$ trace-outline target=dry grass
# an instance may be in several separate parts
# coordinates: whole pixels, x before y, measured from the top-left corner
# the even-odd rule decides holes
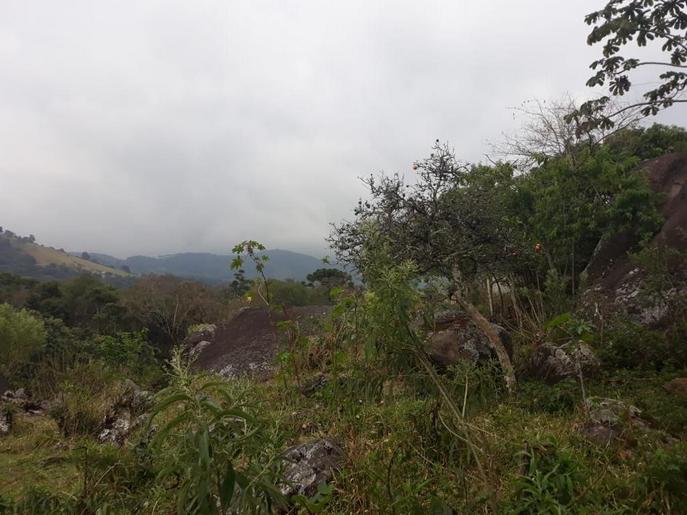
[[[24,252],[34,258],[39,266],[55,265],[60,266],[65,266],[69,268],[85,272],[95,273],[110,274],[125,277],[132,275],[127,272],[86,260],[59,250],[32,243],[23,242],[19,243],[15,242],[14,246],[21,249]]]
[[[71,451],[69,443],[63,440],[54,421],[46,416],[18,415],[12,433],[0,441],[0,492],[16,497],[28,486],[48,489],[56,493],[73,493],[79,481],[79,472],[73,461],[69,459]]]

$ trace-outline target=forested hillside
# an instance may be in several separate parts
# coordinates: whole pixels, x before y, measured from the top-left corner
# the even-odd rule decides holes
[[[168,274],[216,283],[230,281],[233,277],[232,273],[226,264],[231,260],[231,255],[225,255],[206,253],[182,253],[156,257],[140,256],[133,256],[122,260],[108,255],[90,252],[91,258],[100,263],[121,269],[125,267],[133,273],[141,275],[148,274]],[[284,279],[304,280],[307,274],[322,265],[321,260],[311,256],[286,250],[274,249],[266,251],[270,259],[273,278]],[[247,277],[252,278],[256,276],[255,268],[249,265],[245,271]]]
[[[131,275],[125,271],[69,254],[62,249],[56,249],[38,244],[33,236],[20,236],[11,231],[7,230],[0,230],[0,272],[11,273],[23,276],[44,279],[66,278],[78,276],[83,273],[91,273],[114,280],[123,279]]]

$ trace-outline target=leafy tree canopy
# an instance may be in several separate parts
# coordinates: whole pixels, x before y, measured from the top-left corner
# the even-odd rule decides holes
[[[517,266],[522,255],[522,232],[517,221],[509,215],[510,190],[514,180],[513,170],[508,164],[499,164],[493,167],[469,166],[458,161],[449,147],[437,141],[429,158],[416,163],[417,182],[408,184],[398,175],[378,178],[370,177],[366,182],[370,190],[371,200],[360,201],[355,211],[356,220],[336,226],[330,240],[339,259],[343,262],[352,262],[364,275],[366,269],[362,249],[367,236],[367,227],[373,223],[388,240],[392,256],[399,261],[411,260],[417,264],[419,273],[436,273],[450,278],[457,269],[465,277],[481,272],[493,273],[500,268]]]
[[[150,337],[166,347],[180,343],[185,336],[189,326],[196,323],[202,323],[219,318],[221,306],[215,293],[206,286],[196,282],[182,279],[170,275],[162,276],[151,276],[142,277],[130,288],[124,293],[124,302],[131,314],[150,331]]]
[[[306,279],[312,286],[316,283],[328,288],[332,288],[338,286],[352,285],[352,280],[351,275],[341,270],[334,268],[320,268],[307,275]]]
[[[583,118],[579,129],[584,130],[590,126],[612,127],[617,116],[630,109],[639,108],[643,116],[655,115],[661,110],[687,100],[679,98],[687,86],[687,0],[610,0],[603,9],[587,14],[584,22],[593,27],[587,39],[589,45],[601,43],[603,47],[602,57],[591,64],[594,74],[587,82],[588,87],[606,86],[612,96],[622,96],[629,92],[632,86],[630,73],[640,67],[648,66],[658,68],[659,85],[644,92],[641,101],[621,108],[609,114],[603,114],[604,107],[610,102],[610,96],[605,96],[585,103],[575,115]],[[631,41],[641,48],[653,42],[659,45],[666,58],[656,61],[645,60],[625,54]]]

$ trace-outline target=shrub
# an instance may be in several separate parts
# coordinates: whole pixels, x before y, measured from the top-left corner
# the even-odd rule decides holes
[[[45,488],[39,488],[31,486],[26,489],[21,496],[21,500],[15,501],[11,499],[4,499],[0,495],[0,513],[25,514],[42,514],[69,515],[77,512],[75,503],[73,498],[59,495],[52,492]]]
[[[70,368],[65,376],[70,378],[59,385],[59,396],[50,410],[50,415],[57,423],[62,434],[68,437],[79,435],[95,436],[100,428],[102,423],[118,392],[118,388],[114,373],[98,361],[85,362]]]
[[[24,364],[17,375],[22,385],[26,387],[36,399],[51,399],[60,392],[62,385],[73,381],[74,370],[83,367],[102,367],[108,370],[108,375],[117,375],[128,378],[147,387],[158,385],[164,380],[164,373],[156,355],[156,348],[148,343],[146,331],[117,333],[113,335],[92,335],[77,328],[69,328],[60,319],[49,318],[44,321],[46,333],[46,342],[39,352],[33,354],[31,361]]]
[[[639,324],[627,321],[617,323],[608,331],[604,343],[599,350],[599,356],[604,364],[610,368],[629,369],[660,370],[666,368],[679,368],[687,364],[687,349],[684,344],[684,336],[677,325],[671,332],[665,332],[649,329]]]
[[[190,325],[216,320],[221,316],[222,308],[215,291],[200,283],[171,276],[172,275],[158,276],[151,275],[140,278],[123,295],[124,304],[133,318],[148,328],[150,339],[166,350],[183,340]]]
[[[0,304],[0,374],[5,375],[11,379],[18,371],[22,365],[26,363],[33,353],[39,350],[44,343],[46,334],[43,321],[26,310],[18,310],[7,304]]]
[[[645,498],[644,505],[651,503],[656,512],[670,513],[680,506],[687,506],[687,446],[678,443],[673,449],[667,450],[660,448],[654,451],[648,458],[646,468],[640,479],[640,490],[644,492]]]
[[[461,399],[461,406],[468,418],[486,408],[491,408],[501,398],[506,394],[501,376],[500,366],[493,360],[477,366],[470,362],[460,362],[449,367],[446,374],[441,376],[451,398]],[[466,406],[462,405],[464,401]]]
[[[269,284],[270,300],[270,305],[277,307],[285,307],[315,305],[322,305],[331,303],[328,289],[324,287],[317,287],[309,286],[291,279],[284,280],[272,279],[268,279],[266,284]],[[254,283],[246,292],[246,295],[250,297],[253,301],[266,305],[265,301],[260,290],[265,287],[258,283]]]
[[[130,378],[134,378],[137,383],[150,384],[160,381],[162,377],[162,369],[156,357],[155,348],[148,343],[146,331],[118,333],[112,336],[96,336],[91,342],[88,350],[90,355],[99,360],[107,366],[117,369],[121,373]]]
[[[78,467],[81,474],[81,488],[76,499],[75,513],[142,513],[148,511],[146,507],[151,499],[151,493],[154,489],[155,472],[151,466],[149,454],[145,452],[145,446],[128,447],[122,448],[110,445],[100,445],[86,441],[71,453],[71,458]]]
[[[572,379],[568,379],[554,385],[550,385],[540,382],[523,382],[518,396],[521,404],[526,408],[533,411],[541,411],[546,413],[557,414],[572,413],[581,398],[581,390],[576,380]]]
[[[580,489],[583,485],[583,476],[579,465],[570,454],[556,448],[555,442],[547,442],[543,444],[527,445],[526,449],[520,454],[524,464],[524,473],[515,481],[515,490],[508,504],[506,513],[523,514],[557,514],[574,512],[573,503],[576,499],[576,489]]]
[[[589,343],[594,339],[593,327],[589,322],[579,319],[569,312],[565,312],[548,321],[543,327],[547,332],[548,339],[558,343],[564,343],[573,340],[577,341],[580,340]]]
[[[158,395],[158,401],[152,412],[151,422],[159,417],[163,422],[152,443],[157,456],[165,464],[159,478],[175,477],[178,482],[176,493],[178,514],[192,513],[209,514],[232,512],[243,513],[261,513],[271,510],[273,506],[285,507],[285,499],[274,485],[279,462],[265,451],[270,448],[270,443],[253,414],[243,404],[243,399],[233,397],[229,383],[191,374],[188,364],[182,362],[181,351],[177,349],[171,362],[172,384]]]

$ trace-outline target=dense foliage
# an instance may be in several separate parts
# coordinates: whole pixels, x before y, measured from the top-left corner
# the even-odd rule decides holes
[[[45,343],[46,333],[42,320],[32,315],[27,310],[17,310],[6,304],[0,304],[0,373],[6,377],[12,377],[25,362]]]
[[[539,267],[554,270],[576,283],[600,239],[625,231],[638,244],[656,231],[662,221],[657,210],[658,197],[650,190],[645,176],[637,171],[640,161],[687,147],[687,132],[683,129],[656,125],[648,129],[638,128],[619,132],[599,147],[578,146],[572,153],[546,159],[527,173],[518,175],[506,164],[468,167],[459,163],[448,147],[437,143],[430,158],[414,165],[419,180],[406,184],[399,176],[368,179],[372,199],[360,203],[355,211],[356,220],[336,227],[331,240],[340,258],[354,262],[363,270],[359,257],[366,226],[372,223],[379,224],[391,243],[395,257],[413,259],[423,272],[437,272],[449,278],[455,265],[467,276],[479,273],[495,276],[514,273],[524,282],[535,280],[530,272]],[[541,243],[547,260],[541,260],[534,252],[535,243]]]

